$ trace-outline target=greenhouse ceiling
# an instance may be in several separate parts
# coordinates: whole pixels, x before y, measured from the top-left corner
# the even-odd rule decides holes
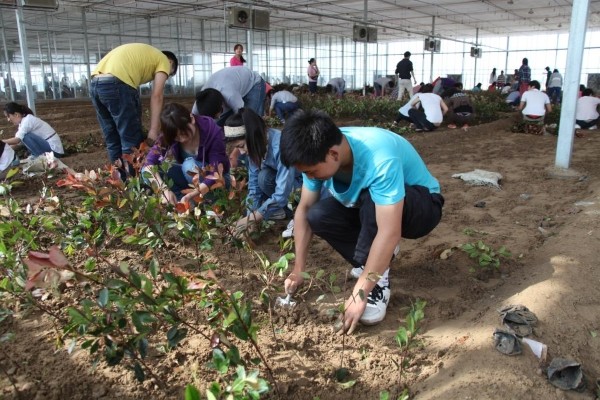
[[[445,39],[461,40],[493,36],[509,36],[547,33],[568,32],[573,1],[567,0],[389,0],[340,0],[324,1],[302,0],[284,1],[274,0],[236,1],[204,0],[197,1],[181,0],[22,0],[26,2],[47,2],[58,1],[58,8],[49,10],[25,10],[24,19],[27,30],[40,31],[46,29],[46,23],[50,31],[80,36],[84,30],[95,31],[111,26],[117,19],[122,33],[122,25],[131,30],[142,29],[138,24],[127,24],[127,16],[142,17],[149,20],[150,25],[159,32],[172,28],[172,19],[162,17],[179,17],[191,20],[196,19],[230,25],[230,10],[268,13],[268,29],[273,30],[289,30],[353,38],[353,25],[362,25],[377,29],[377,42],[417,39],[433,36]],[[9,7],[18,0],[0,0],[4,30],[8,47],[18,43],[15,14]],[[589,0],[588,30],[600,30],[600,0]],[[83,22],[82,11],[91,16]]]

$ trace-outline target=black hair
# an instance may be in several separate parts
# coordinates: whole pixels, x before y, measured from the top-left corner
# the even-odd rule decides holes
[[[234,53],[238,48],[242,48],[242,52],[243,50],[243,45],[238,43],[234,47]],[[246,61],[242,55],[240,55],[240,60],[242,63],[246,63]]]
[[[207,116],[214,118],[218,116],[222,112],[223,108],[224,99],[220,91],[216,89],[212,88],[208,88],[203,90],[196,93],[196,99],[195,104],[197,109],[198,115],[202,115]]]
[[[178,103],[169,103],[164,106],[160,116],[163,145],[170,146],[174,143],[179,132],[184,132],[191,135],[189,124],[193,120],[189,110],[184,106]]]
[[[495,73],[496,72],[496,68],[493,68],[492,72]]]
[[[586,88],[584,91],[583,89],[582,96],[593,96],[594,93],[592,89],[590,88]]]
[[[327,92],[333,92],[335,90],[333,86],[331,84],[327,84],[326,87],[325,86]]]
[[[178,60],[174,53],[170,51],[162,51],[163,54],[166,55],[169,60],[173,61],[173,66],[172,64],[173,72],[170,76],[171,76],[175,75],[178,69]]]
[[[19,104],[15,102],[10,102],[4,105],[4,112],[9,115],[12,114],[18,113],[22,114],[23,117],[27,115],[34,115],[33,111],[29,108],[26,106]]]
[[[558,69],[554,69],[553,71],[554,73],[558,73],[559,72]]]
[[[420,90],[421,93],[432,93],[434,88],[435,87],[431,84],[430,83],[423,85]]]
[[[407,50],[404,54],[405,59],[406,58],[409,58],[411,55],[412,54],[408,51]]]
[[[246,131],[245,136],[246,146],[250,160],[256,165],[260,167],[267,151],[267,146],[266,125],[264,121],[256,112],[249,108],[240,108],[237,112],[230,116],[225,122],[225,126],[232,127],[244,126]]]
[[[535,80],[529,82],[529,87],[534,87],[539,90],[540,90],[541,87],[539,81]]]
[[[527,58],[523,58],[522,63],[522,64],[527,65],[528,65],[528,60]]]
[[[454,88],[461,90],[463,89],[463,84],[461,82],[457,82],[454,84]]]
[[[287,167],[298,165],[304,165],[311,166],[325,161],[329,149],[335,145],[339,145],[342,141],[343,135],[332,119],[325,112],[318,110],[309,110],[311,111],[298,110],[291,117],[287,118],[282,132],[280,146],[280,157],[283,164]]]
[[[308,62],[310,64],[315,61],[316,61],[315,58],[310,58]]]

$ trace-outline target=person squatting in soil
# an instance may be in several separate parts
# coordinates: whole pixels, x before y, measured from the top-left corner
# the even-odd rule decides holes
[[[528,90],[522,94],[518,110],[522,112],[523,119],[527,124],[527,133],[539,134],[543,133],[544,127],[544,117],[546,112],[550,113],[552,109],[551,103],[548,95],[540,90],[541,87],[539,81],[535,80],[529,82]]]
[[[132,149],[140,146],[144,139],[144,135],[142,131],[142,107],[138,87],[142,84],[152,81],[152,90],[150,102],[150,127],[146,138],[152,143],[157,139],[160,129],[160,117],[163,106],[163,92],[168,78],[176,74],[178,67],[177,57],[171,51],[161,51],[149,45],[141,43],[130,43],[116,47],[100,60],[96,68],[91,74],[90,95],[103,133],[111,163],[122,158],[122,154],[130,154]]]
[[[433,88],[432,84],[426,84],[411,102],[411,107],[407,113],[414,124],[417,132],[424,131],[430,131],[434,130],[441,125],[444,115],[448,112],[448,108],[440,96],[432,92]]]
[[[413,146],[405,139],[390,131],[374,127],[356,127],[338,128],[330,117],[322,111],[299,111],[290,117],[283,128],[281,140],[281,160],[284,165],[294,167],[304,174],[300,201],[294,217],[295,264],[284,284],[286,293],[291,294],[302,284],[307,261],[309,243],[313,234],[323,238],[352,265],[351,275],[358,279],[345,305],[339,331],[351,334],[359,322],[367,325],[376,324],[384,319],[390,296],[388,275],[390,262],[397,252],[401,237],[415,239],[425,236],[437,226],[441,218],[444,201],[438,181],[434,178]],[[319,195],[323,186],[330,192],[330,196],[324,199]]]
[[[14,137],[2,141],[9,145],[14,149],[21,145],[25,146],[33,158],[37,157],[47,152],[53,152],[55,157],[60,157],[64,156],[64,149],[60,138],[54,129],[48,123],[33,115],[33,111],[26,106],[13,102],[9,102],[4,107],[4,114],[7,119],[17,127],[17,131]]]
[[[166,104],[160,116],[162,132],[158,139],[148,153],[142,171],[152,173],[152,177],[147,180],[156,182],[163,194],[165,201],[175,205],[178,201],[189,202],[198,195],[205,196],[216,181],[209,176],[205,176],[200,183],[199,189],[184,195],[181,190],[190,188],[189,185],[192,181],[192,177],[189,173],[208,166],[212,166],[216,172],[221,164],[226,183],[228,182],[230,166],[225,147],[223,129],[216,124],[213,118],[206,116],[195,116],[183,105],[175,103]],[[165,176],[153,170],[152,166],[158,166],[164,162],[168,162],[170,166]],[[170,181],[170,188],[165,181]]]
[[[241,108],[238,112],[228,118],[224,126],[225,140],[231,148],[238,149],[248,155],[248,193],[246,201],[247,215],[236,222],[236,231],[241,232],[247,228],[250,223],[257,223],[263,220],[282,220],[291,217],[291,211],[288,207],[288,200],[292,191],[300,187],[302,182],[301,174],[294,168],[286,166],[281,162],[280,153],[280,145],[281,131],[271,128],[267,130],[264,120],[252,110],[248,108]]]

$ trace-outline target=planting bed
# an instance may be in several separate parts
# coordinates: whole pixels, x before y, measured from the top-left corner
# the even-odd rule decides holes
[[[571,167],[577,172],[575,179],[553,178],[548,169],[554,162],[557,137],[511,133],[513,114],[506,114],[498,121],[471,127],[468,132],[443,128],[431,133],[408,133],[404,136],[415,146],[440,184],[446,201],[442,222],[427,238],[402,242],[400,255],[393,263],[390,275],[392,294],[386,320],[377,326],[360,328],[356,334],[344,338],[332,332],[332,313],[345,299],[347,264],[323,241],[313,240],[308,263],[311,275],[324,268],[326,278],[335,273],[334,284],[343,290],[337,295],[324,284],[316,284],[297,298],[296,309],[269,314],[258,298],[262,287],[257,263],[250,253],[218,242],[212,250],[202,250],[204,263],[217,264],[216,275],[229,291],[242,291],[252,304],[259,327],[258,344],[275,374],[281,399],[377,399],[384,389],[396,395],[405,386],[416,399],[595,399],[596,381],[600,375],[600,270],[597,257],[600,246],[600,134],[595,131],[575,140]],[[57,327],[48,316],[33,309],[17,309],[13,316],[0,323],[0,333],[14,332],[14,340],[0,344],[0,399],[182,399],[185,386],[191,382],[202,390],[217,374],[206,365],[210,358],[210,343],[203,337],[189,332],[176,348],[165,354],[151,347],[146,362],[166,388],[151,377],[138,384],[132,371],[121,366],[109,367],[103,362],[92,365],[87,350],[66,351],[69,343],[57,344]],[[497,309],[506,304],[524,304],[540,318],[533,338],[548,345],[548,361],[557,356],[575,359],[582,364],[588,384],[583,393],[561,391],[547,383],[544,366],[526,349],[522,355],[511,357],[497,353],[492,344],[492,333],[500,324]],[[107,156],[91,102],[70,100],[37,104],[37,115],[55,127],[72,153],[62,160],[77,172],[106,165]],[[417,298],[427,302],[419,338],[421,345],[410,353],[408,368],[400,379],[398,371],[399,351],[394,335]],[[482,268],[457,247],[480,240],[495,249],[505,245],[513,257],[500,259],[499,268]],[[43,182],[65,201],[78,202],[77,191],[56,187],[54,179],[29,178],[12,195],[22,203],[37,201]],[[501,189],[469,186],[451,175],[479,168],[502,173]],[[274,262],[280,257],[279,234],[286,224],[275,224],[255,242],[256,248]],[[77,292],[67,287],[60,296],[51,295],[42,304],[60,312],[78,303]],[[141,257],[131,247],[116,241],[109,256],[114,262]],[[186,259],[195,251],[175,243],[171,249],[180,268],[195,272]],[[333,373],[342,366],[348,369],[355,384],[347,389],[338,383]],[[202,325],[203,312],[190,306],[187,317]],[[4,138],[15,132],[5,119],[0,124]],[[360,124],[360,120],[339,120],[339,125]],[[193,98],[173,99],[189,105]],[[152,339],[165,341],[162,331]]]

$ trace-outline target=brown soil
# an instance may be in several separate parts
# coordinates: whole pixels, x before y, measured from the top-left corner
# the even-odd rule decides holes
[[[324,287],[312,287],[293,312],[274,315],[275,339],[266,312],[257,312],[261,321],[260,343],[276,374],[283,399],[376,399],[384,389],[394,393],[404,384],[417,399],[593,399],[600,370],[600,291],[600,269],[597,264],[600,235],[600,135],[593,131],[575,141],[571,168],[577,172],[574,179],[553,178],[547,169],[554,164],[556,136],[536,136],[510,132],[511,115],[493,123],[471,127],[469,131],[441,129],[432,133],[407,135],[441,183],[446,202],[442,223],[424,239],[402,242],[402,250],[391,271],[392,295],[385,322],[373,327],[363,327],[355,334],[345,338],[332,333],[332,321],[327,312],[343,302],[345,292],[334,296]],[[0,326],[0,333],[10,331],[17,334],[14,341],[0,345],[0,399],[181,399],[185,384],[194,382],[201,387],[215,378],[205,365],[209,357],[209,345],[199,336],[189,336],[178,349],[165,355],[153,354],[148,361],[170,388],[162,391],[151,380],[139,385],[129,370],[104,364],[92,365],[85,350],[69,355],[64,347],[56,347],[56,332],[50,319],[34,312],[22,312]],[[583,393],[561,391],[548,383],[544,367],[526,347],[523,355],[508,357],[493,349],[492,332],[501,325],[496,309],[509,304],[524,304],[540,318],[532,338],[548,345],[548,361],[555,357],[571,358],[581,363],[588,385]],[[63,101],[38,104],[38,115],[55,127],[69,148],[80,151],[62,160],[76,171],[100,166],[108,161],[92,106],[88,101]],[[398,378],[399,349],[393,337],[415,299],[427,300],[421,334],[422,346],[413,352],[406,375]],[[222,268],[219,274],[230,288],[243,291],[250,299],[262,289],[255,269],[247,265],[243,276],[234,250],[221,246],[210,255]],[[502,261],[498,270],[483,270],[456,246],[479,239],[495,248],[505,245],[514,256]],[[321,268],[338,275],[337,284],[344,288],[344,277],[349,266],[322,241],[314,239],[309,260],[311,272]],[[450,176],[478,168],[502,173],[501,189],[471,186]],[[282,226],[277,225],[259,241],[259,248],[275,258],[279,250],[277,239]],[[37,197],[41,182],[34,178],[15,190],[14,196],[24,201]],[[345,390],[335,380],[333,372],[343,364],[357,384]],[[0,126],[6,137],[15,131],[5,120]],[[445,249],[455,249],[447,260],[439,257]],[[59,196],[68,195],[69,189],[55,189]],[[7,377],[17,384],[18,396]],[[191,104],[192,98],[180,99],[184,104]],[[61,299],[49,299],[54,306]]]

